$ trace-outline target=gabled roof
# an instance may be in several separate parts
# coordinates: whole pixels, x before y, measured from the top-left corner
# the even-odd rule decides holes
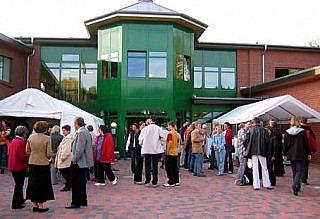
[[[98,17],[85,21],[88,33],[92,36],[98,35],[97,34],[98,27],[124,20],[143,21],[157,21],[174,22],[189,28],[193,30],[195,34],[195,38],[198,39],[208,26],[208,25],[200,21],[182,13],[180,13],[162,6],[154,3],[152,0],[139,0],[139,2],[137,3],[121,9]]]
[[[0,43],[4,43],[21,51],[25,52],[29,54],[31,54],[33,50],[33,48],[13,38],[11,38],[1,33],[0,34]]]

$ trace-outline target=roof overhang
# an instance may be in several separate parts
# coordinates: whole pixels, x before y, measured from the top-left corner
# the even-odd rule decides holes
[[[151,12],[143,13],[144,12],[137,13],[131,12],[119,13],[115,12],[107,15],[98,17],[84,22],[88,32],[91,37],[97,35],[98,28],[109,24],[121,21],[152,21],[173,22],[181,25],[190,29],[194,31],[195,35],[195,39],[199,38],[208,26],[205,24],[184,14],[162,13],[149,13]]]
[[[240,90],[241,94],[245,96],[251,96],[252,94],[272,89],[274,89],[281,86],[282,87],[285,85],[300,83],[307,81],[320,79],[320,66],[316,66],[318,67],[315,67],[304,70],[279,78],[270,81],[257,85],[241,89]]]
[[[24,43],[17,40],[13,38],[11,38],[5,35],[0,33],[0,43],[3,43],[20,51],[25,53],[30,54],[33,52],[33,48],[32,47],[25,44]]]
[[[233,98],[228,98],[210,97],[201,97],[193,96],[193,102],[194,104],[211,105],[242,105],[251,103],[256,102],[261,100],[261,98],[239,98],[241,97]]]

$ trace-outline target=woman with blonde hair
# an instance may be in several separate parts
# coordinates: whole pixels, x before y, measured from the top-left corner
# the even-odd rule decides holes
[[[300,121],[295,117],[292,116],[290,126],[292,127],[285,131],[284,142],[284,160],[290,160],[292,169],[293,177],[293,184],[292,186],[293,190],[293,194],[297,196],[301,188],[300,183],[304,169],[305,162],[308,160],[311,160],[311,153],[306,132],[304,129],[300,128]]]
[[[34,128],[35,133],[30,135],[27,141],[26,151],[30,156],[28,164],[29,164],[29,175],[27,191],[26,190],[27,196],[26,194],[27,199],[30,199],[33,204],[33,212],[45,212],[49,210],[48,208],[44,208],[43,203],[49,200],[54,200],[54,196],[53,189],[51,184],[50,167],[49,163],[52,156],[51,138],[43,133],[47,132],[48,123],[44,121],[39,121],[35,123]]]

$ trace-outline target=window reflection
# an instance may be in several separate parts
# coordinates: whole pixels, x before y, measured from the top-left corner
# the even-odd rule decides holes
[[[149,77],[152,78],[166,78],[167,76],[167,62],[166,58],[150,58],[149,61]]]
[[[195,67],[194,70],[194,88],[202,88],[202,67]]]
[[[79,80],[79,69],[62,69],[61,72],[61,85],[63,98],[67,101],[72,102],[78,102],[79,100],[78,96]]]
[[[221,68],[221,85],[222,89],[235,89],[235,68]]]
[[[127,70],[128,77],[139,77],[139,78],[147,76],[146,75],[146,52],[128,52],[128,72]]]
[[[218,88],[219,84],[219,71],[218,73],[219,68],[217,67],[205,67],[205,88],[214,88],[214,89]]]
[[[88,68],[90,67],[94,67],[91,65],[83,65],[83,67],[81,73],[81,101],[84,102],[95,102],[97,97],[97,69],[95,68]]]

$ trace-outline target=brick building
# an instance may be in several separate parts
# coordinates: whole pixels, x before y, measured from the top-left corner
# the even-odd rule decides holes
[[[28,57],[32,54],[33,48],[19,41],[12,38],[6,36],[0,33],[0,99],[4,98],[13,94],[21,90],[26,88],[27,84],[27,73],[28,75],[27,69]]]
[[[210,124],[211,119],[238,106],[256,101],[263,98],[286,94],[290,94],[316,110],[320,111],[319,103],[315,99],[320,95],[318,71],[306,70],[320,65],[320,48],[253,44],[217,43],[198,42],[198,39],[207,28],[206,24],[191,17],[154,3],[150,0],[142,0],[125,8],[85,21],[86,27],[90,35],[88,39],[66,38],[19,38],[2,40],[0,46],[0,57],[11,57],[12,74],[10,82],[0,82],[1,93],[0,99],[5,97],[26,87],[27,65],[30,70],[28,87],[38,88],[54,97],[65,100],[105,119],[106,124],[117,123],[116,138],[120,153],[124,153],[124,136],[131,123],[146,119],[149,115],[156,114],[160,121],[174,120],[180,125],[184,119],[195,120],[199,119]],[[28,63],[27,58],[32,52],[32,47],[34,51]],[[315,124],[314,128],[317,132],[320,128]],[[18,54],[20,58],[14,58],[13,54]]]

